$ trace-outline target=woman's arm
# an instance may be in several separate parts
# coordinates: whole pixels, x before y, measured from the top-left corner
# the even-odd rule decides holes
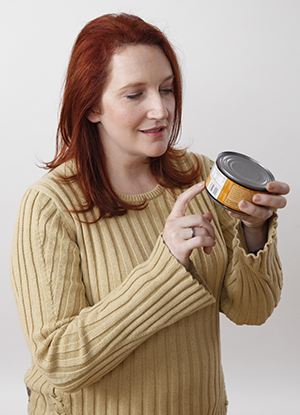
[[[278,182],[268,184],[269,194],[264,195],[259,201],[255,196],[255,203],[249,204],[245,210],[248,216],[232,213],[214,203],[204,194],[206,206],[213,216],[212,224],[216,233],[220,233],[227,249],[227,268],[224,276],[219,309],[237,324],[245,324],[256,325],[264,323],[279,302],[282,288],[282,271],[281,264],[277,250],[277,209],[285,206],[286,202],[284,195],[288,193],[289,189],[288,185]],[[203,167],[203,178],[208,176],[212,163],[207,157],[200,156],[200,160]],[[248,252],[260,250],[257,254]],[[201,197],[199,197],[199,208],[201,204]]]
[[[227,212],[222,209],[219,216],[222,223],[222,228],[228,254],[228,265],[224,279],[220,302],[220,310],[230,319],[237,324],[258,325],[263,324],[273,312],[280,299],[282,286],[282,269],[280,260],[277,249],[277,215],[276,213],[269,219],[267,241],[258,253],[249,253],[242,224],[240,221],[230,217]]]
[[[187,272],[170,253],[160,237],[147,261],[134,268],[118,287],[110,292],[103,300],[92,306],[88,305],[80,264],[80,252],[76,239],[75,228],[66,220],[67,214],[50,197],[36,190],[29,190],[25,195],[21,204],[15,230],[12,251],[12,283],[22,326],[34,363],[45,378],[55,386],[71,393],[97,381],[119,364],[138,346],[157,331],[168,326],[194,312],[215,302],[213,295]],[[100,285],[102,275],[97,275]]]
[[[255,252],[262,249],[267,240],[269,224],[268,223],[269,218],[273,215],[274,211],[285,207],[287,202],[284,196],[288,194],[290,190],[289,186],[284,182],[274,182],[268,183],[266,188],[268,193],[257,194],[253,198],[251,203],[244,200],[240,202],[239,207],[247,216],[230,212],[230,215],[242,221],[246,243],[248,248],[249,252]]]

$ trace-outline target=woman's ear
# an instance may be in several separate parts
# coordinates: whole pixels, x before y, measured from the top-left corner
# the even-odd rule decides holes
[[[92,108],[87,114],[87,118],[90,122],[94,123],[98,123],[101,122],[100,117],[100,113],[99,108]]]

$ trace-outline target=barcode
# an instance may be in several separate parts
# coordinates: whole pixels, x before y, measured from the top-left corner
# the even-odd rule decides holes
[[[211,180],[208,186],[208,189],[211,194],[216,198],[217,198],[220,192],[220,189],[212,183],[212,182]]]

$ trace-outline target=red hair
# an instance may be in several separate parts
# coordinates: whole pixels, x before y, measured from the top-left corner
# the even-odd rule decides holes
[[[68,160],[75,160],[77,170],[72,177],[63,179],[77,181],[86,199],[86,206],[80,206],[76,212],[87,212],[98,206],[100,213],[99,219],[105,216],[124,215],[128,209],[141,209],[147,204],[132,205],[120,199],[111,186],[106,169],[104,153],[96,124],[91,123],[87,117],[92,108],[96,106],[99,102],[108,79],[109,71],[109,64],[114,53],[129,45],[155,45],[160,47],[170,62],[174,76],[173,88],[175,99],[175,111],[168,149],[165,154],[160,157],[150,160],[151,171],[159,183],[168,188],[187,186],[194,182],[200,175],[200,165],[195,159],[195,166],[187,171],[182,171],[177,165],[183,158],[186,152],[174,149],[181,129],[182,97],[182,84],[180,68],[174,50],[165,36],[158,28],[147,23],[137,16],[125,14],[107,14],[89,22],[81,31],[73,47],[66,78],[63,98],[56,140],[56,153],[54,159],[44,166],[52,170]]]

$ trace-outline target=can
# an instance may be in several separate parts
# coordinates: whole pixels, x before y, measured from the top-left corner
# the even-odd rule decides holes
[[[221,206],[234,212],[241,212],[238,205],[241,200],[245,200],[251,202],[254,195],[260,193],[267,193],[266,187],[267,183],[275,180],[274,175],[259,162],[243,154],[227,151],[219,154],[206,180],[206,190],[210,198]]]

